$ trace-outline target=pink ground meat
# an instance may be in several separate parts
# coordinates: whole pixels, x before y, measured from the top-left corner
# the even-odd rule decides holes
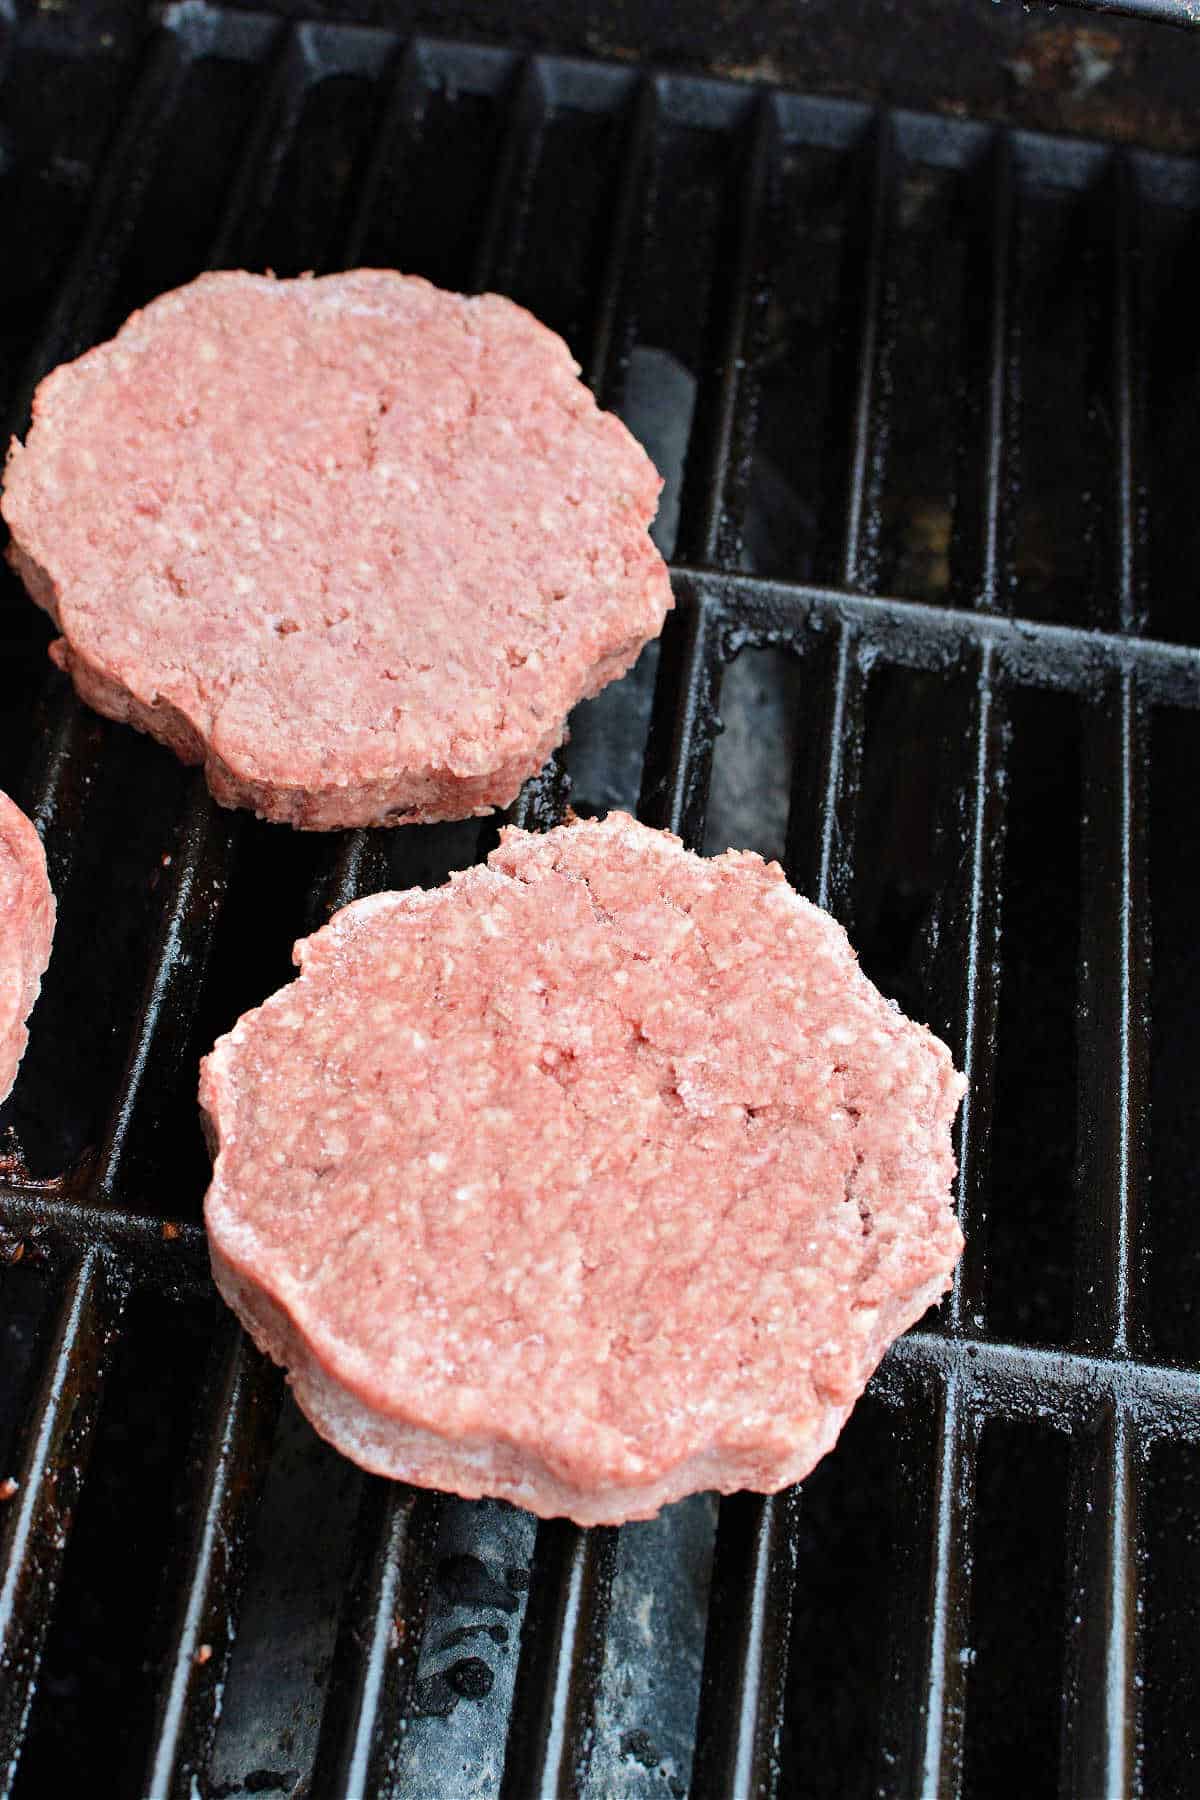
[[[41,978],[48,966],[55,921],[55,901],[48,881],[44,851],[33,825],[8,797],[0,792],[0,1103],[10,1094],[27,1042],[27,1020],[40,990]]]
[[[615,417],[598,409],[563,341],[505,298],[457,296],[388,271],[284,281],[241,273],[208,274],[137,312],[111,342],[58,369],[39,386],[29,438],[10,450],[3,502],[14,566],[61,631],[52,653],[89,704],[155,735],[204,771],[217,800],[311,829],[462,817],[508,804],[561,740],[570,708],[624,671],[661,627],[672,598],[666,568],[647,535],[662,483],[645,453]]]
[[[241,1019],[204,1062],[200,1095],[218,1153],[206,1210],[216,1282],[260,1345],[289,1369],[297,1400],[327,1439],[370,1470],[595,1524],[644,1517],[693,1489],[776,1489],[800,1479],[828,1449],[887,1345],[945,1291],[962,1243],[947,1192],[955,1170],[950,1129],[964,1086],[943,1043],[896,1011],[863,976],[842,928],[791,890],[779,868],[745,852],[705,860],[620,813],[537,836],[509,829],[489,860],[438,889],[379,895],[351,905],[295,950],[301,978]]]

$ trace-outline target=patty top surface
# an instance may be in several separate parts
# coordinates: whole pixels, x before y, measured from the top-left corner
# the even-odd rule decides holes
[[[31,584],[74,650],[105,680],[183,716],[229,768],[253,780],[314,789],[379,779],[410,766],[475,776],[540,742],[595,680],[598,664],[658,633],[671,598],[666,568],[646,533],[662,483],[645,453],[615,417],[598,410],[563,341],[506,298],[450,295],[415,277],[365,270],[316,279],[280,280],[241,273],[208,274],[136,312],[114,339],[57,370],[39,387],[28,441],[10,450],[3,507],[17,547],[40,574]]]
[[[573,1482],[643,1481],[710,1445],[785,1445],[818,1406],[853,1401],[879,1353],[880,1317],[891,1300],[948,1276],[962,1242],[947,1196],[954,1169],[949,1129],[964,1087],[943,1044],[897,1012],[864,977],[841,927],[790,889],[778,867],[745,852],[704,860],[621,814],[535,836],[510,829],[488,862],[433,890],[380,895],[354,903],[295,950],[302,977],[242,1019],[205,1062],[200,1094],[221,1148],[205,1211],[216,1253],[269,1293],[330,1371],[368,1405],[435,1430],[526,1444]]]

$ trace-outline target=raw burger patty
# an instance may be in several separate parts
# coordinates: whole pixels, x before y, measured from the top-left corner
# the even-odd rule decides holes
[[[563,341],[505,298],[466,298],[387,271],[285,281],[239,273],[209,274],[134,314],[114,339],[51,374],[37,390],[28,442],[11,447],[2,509],[12,531],[11,562],[62,633],[51,651],[90,705],[156,735],[188,762],[201,763],[217,800],[311,829],[462,817],[508,803],[563,738],[568,711],[628,668],[672,604],[666,568],[647,535],[662,482],[644,452],[615,417],[598,410]]]
[[[0,792],[0,1103],[10,1094],[27,1041],[26,1021],[39,993],[41,978],[48,964],[55,921],[55,903],[48,879],[43,848],[33,825],[8,797]]]
[[[887,1345],[945,1291],[962,1241],[947,1195],[955,1167],[949,1132],[964,1086],[941,1042],[899,1014],[864,977],[841,927],[790,889],[779,867],[746,852],[705,859],[617,813],[538,836],[508,829],[489,861],[435,890],[385,894],[355,902],[295,950],[302,976],[238,1022],[202,1065],[201,1100],[218,1154],[206,1211],[216,1283],[261,1347],[289,1369],[297,1400],[323,1435],[365,1468],[468,1496],[491,1495],[588,1524],[641,1518],[694,1489],[775,1489],[800,1479],[828,1449]]]

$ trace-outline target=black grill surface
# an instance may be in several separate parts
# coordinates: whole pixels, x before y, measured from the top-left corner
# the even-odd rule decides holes
[[[168,752],[83,710],[45,659],[48,625],[5,576],[0,613],[0,778],[42,828],[61,913],[54,958],[1,1141],[0,1789],[4,1794],[583,1796],[1192,1794],[1200,1765],[1200,1209],[1196,1208],[1200,709],[1199,161],[707,79],[221,11],[183,0],[126,66],[58,47],[49,7],[10,42],[0,163],[0,377],[8,427],[23,430],[34,383],[156,293],[212,265],[299,271],[371,263],[512,294],[567,337],[596,392],[639,430],[669,478],[658,536],[673,565],[678,611],[631,677],[576,714],[571,743],[515,809],[532,826],[621,803],[709,851],[733,842],[780,856],[796,885],[844,919],[874,980],[949,1039],[969,1078],[956,1193],[969,1245],[951,1299],[891,1352],[835,1452],[796,1495],[688,1501],[652,1524],[596,1533],[368,1480],[319,1444],[211,1294],[199,1211],[207,1169],[194,1100],[197,1055],[289,974],[291,941],[362,891],[440,880],[494,843],[493,823],[310,838],[219,811]]]

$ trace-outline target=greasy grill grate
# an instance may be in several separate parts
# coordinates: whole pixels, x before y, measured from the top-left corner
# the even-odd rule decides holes
[[[1197,24],[1197,11],[1193,0],[1068,0],[1068,4],[1099,14],[1118,14],[1144,18],[1185,27]],[[1035,0],[1035,4],[1053,7],[1055,0]]]
[[[1129,15],[1185,27],[1197,24],[1197,10],[1193,0],[1068,0],[1069,4],[1091,12]],[[1036,0],[1036,4],[1053,6],[1055,0]]]
[[[1200,1483],[1200,1230],[1187,1196],[1194,1165],[1195,857],[1178,810],[1200,772],[1194,301],[1200,282],[1200,164],[1166,156],[704,80],[183,6],[170,10],[128,80],[52,54],[42,27],[13,47],[4,215],[36,220],[33,243],[0,276],[4,398],[15,429],[44,370],[108,333],[133,306],[211,263],[298,270],[373,262],[512,293],[567,336],[600,396],[688,449],[664,515],[679,609],[634,678],[581,714],[572,744],[517,808],[534,825],[562,809],[622,803],[704,845],[707,797],[771,790],[722,834],[782,855],[795,882],[850,923],[870,973],[949,1038],[972,1083],[961,1124],[958,1196],[969,1248],[949,1304],[891,1353],[839,1449],[799,1495],[722,1503],[709,1576],[704,1502],[659,1528],[589,1534],[361,1479],[304,1439],[267,1369],[210,1301],[199,1209],[206,1169],[194,1109],[194,1060],[215,1033],[284,979],[292,938],[358,892],[443,875],[488,850],[488,825],[309,840],[219,812],[166,753],[85,713],[44,663],[44,622],[5,584],[0,778],[42,825],[61,910],[57,950],[16,1094],[0,1185],[7,1351],[0,1365],[0,1456],[19,1485],[0,1513],[0,1790],[41,1794],[105,1769],[116,1792],[501,1793],[1014,1792],[1098,1793],[1189,1792],[1200,1752],[1193,1604]],[[434,1618],[490,1632],[429,1675]],[[299,1689],[267,1654],[288,1632],[317,1647]],[[272,1579],[309,1507],[326,1537]]]

